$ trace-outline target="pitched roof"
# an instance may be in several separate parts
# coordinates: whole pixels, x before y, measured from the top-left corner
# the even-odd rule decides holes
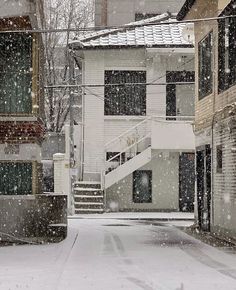
[[[183,20],[190,10],[193,5],[196,1],[197,0],[186,0],[184,4],[181,9],[177,15],[176,19],[179,21]]]
[[[100,31],[87,34],[83,36],[76,40],[73,40],[70,44],[72,47],[82,49],[109,48],[141,47],[190,47],[194,46],[183,38],[182,31],[186,25],[182,23],[177,23],[175,19],[171,18],[172,14],[171,16],[168,12],[158,16],[143,20],[127,24],[121,28],[113,29],[107,29]],[[170,21],[170,24],[166,24],[166,21]],[[165,23],[162,24],[163,20]]]

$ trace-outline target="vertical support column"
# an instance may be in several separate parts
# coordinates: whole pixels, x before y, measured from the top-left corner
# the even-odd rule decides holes
[[[67,195],[68,199],[68,203],[67,207],[70,214],[72,214],[71,193],[71,187],[70,168],[69,159],[66,158],[66,154],[58,153],[57,153],[53,155],[54,169],[54,190],[56,194],[58,194]]]

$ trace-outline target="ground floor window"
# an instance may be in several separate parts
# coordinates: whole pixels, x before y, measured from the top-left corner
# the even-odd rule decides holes
[[[31,194],[32,192],[32,163],[10,162],[0,162],[0,195],[22,195]]]
[[[133,202],[138,203],[151,203],[152,201],[152,171],[148,170],[138,170],[133,173]]]

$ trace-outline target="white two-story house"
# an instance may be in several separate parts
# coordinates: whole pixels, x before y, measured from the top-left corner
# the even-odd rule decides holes
[[[128,24],[124,28],[94,32],[70,43],[76,59],[82,67],[82,134],[80,150],[81,154],[81,164],[77,183],[74,191],[75,213],[103,212],[103,210],[124,211],[192,211],[194,196],[194,138],[192,125],[194,117],[194,48],[186,36],[184,24],[178,24],[168,12],[159,16]],[[164,21],[169,24],[160,23]]]

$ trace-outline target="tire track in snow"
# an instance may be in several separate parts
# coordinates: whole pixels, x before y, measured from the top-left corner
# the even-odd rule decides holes
[[[117,249],[120,255],[123,259],[121,260],[127,265],[135,267],[133,266],[135,266],[132,260],[128,258],[127,259],[125,248],[121,240],[118,235],[113,233],[112,236],[115,243]],[[163,287],[159,285],[154,288],[146,283],[146,282],[135,277],[131,277],[129,272],[126,271],[122,271],[129,277],[126,277],[126,279],[140,288],[144,290],[162,290],[163,288]]]
[[[211,268],[224,275],[236,280],[236,270],[235,268],[231,268],[224,264],[213,259],[197,247],[186,247],[180,246],[180,249],[189,255],[202,264],[203,264]]]

